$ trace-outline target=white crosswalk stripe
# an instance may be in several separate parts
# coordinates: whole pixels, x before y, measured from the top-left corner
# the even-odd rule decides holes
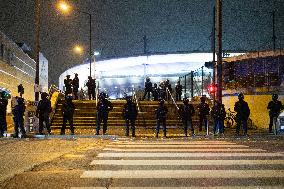
[[[206,187],[199,185],[196,179],[206,179],[210,182],[220,178],[225,184],[214,188],[219,189],[231,188],[235,189],[240,188],[284,188],[284,153],[271,153],[261,149],[252,148],[245,145],[239,145],[232,142],[220,141],[172,141],[168,140],[154,141],[129,141],[125,140],[113,142],[105,148],[98,154],[96,159],[91,162],[95,170],[88,170],[83,172],[80,178],[85,179],[98,179],[98,181],[103,181],[100,179],[112,179],[117,185],[113,184],[107,187],[96,186],[84,187],[74,187],[71,189],[99,189],[103,188],[116,189],[162,189],[171,189],[212,188],[212,186]],[[170,182],[163,181],[164,186],[153,186],[149,180],[158,179],[191,179],[186,182],[194,182],[188,187],[183,185],[179,186],[170,186]],[[263,182],[249,183],[249,179],[259,180],[263,179],[276,180],[281,182],[270,182],[273,184],[259,184]],[[130,183],[130,186],[121,185],[120,179],[137,179]],[[144,182],[143,186],[134,184],[138,179]],[[233,179],[234,183],[226,182],[229,179]],[[238,185],[239,182],[244,182],[241,186]],[[146,185],[149,181],[149,186]]]

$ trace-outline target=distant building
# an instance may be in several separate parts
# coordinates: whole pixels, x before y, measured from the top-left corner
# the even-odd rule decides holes
[[[0,32],[0,87],[9,91],[10,91],[12,96],[18,96],[17,85],[22,84],[25,89],[24,98],[27,100],[34,101],[34,86],[36,70],[36,62],[28,55],[31,55],[31,50],[26,44],[22,43],[15,43],[7,37],[4,33]],[[48,91],[48,62],[46,58],[40,53],[40,82],[43,91]]]

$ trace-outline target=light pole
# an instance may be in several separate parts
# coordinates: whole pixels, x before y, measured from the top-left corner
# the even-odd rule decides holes
[[[34,88],[35,94],[35,102],[38,102],[39,100],[39,93],[38,89],[39,83],[39,61],[40,43],[40,30],[41,12],[41,0],[35,0],[35,50],[36,68],[35,84]]]
[[[83,11],[82,11],[78,9],[73,9],[80,13],[86,14],[88,16],[89,20],[89,67],[90,71],[89,75],[90,77],[92,73],[91,69],[92,57],[92,15],[90,13]],[[65,2],[61,1],[58,5],[58,10],[59,8],[62,12],[66,13],[70,12],[71,6],[69,5]],[[94,78],[95,76],[95,71],[94,73]]]

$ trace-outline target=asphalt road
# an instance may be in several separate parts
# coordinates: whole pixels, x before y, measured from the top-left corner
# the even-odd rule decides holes
[[[264,135],[237,138],[233,136],[223,138],[205,137],[201,135],[195,138],[171,137],[166,139],[147,137],[132,139],[126,138],[110,139],[90,138],[77,138],[71,139],[61,138],[13,140],[1,139],[0,144],[1,148],[0,161],[1,188],[68,188],[77,189],[100,188],[111,188],[115,189],[124,188],[142,189],[147,188],[157,189],[164,188],[206,188],[210,187],[225,188],[284,188],[284,137]]]

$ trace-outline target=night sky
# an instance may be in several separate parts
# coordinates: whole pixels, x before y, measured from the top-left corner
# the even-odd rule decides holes
[[[80,10],[91,13],[93,17],[92,23],[93,48],[101,52],[99,59],[103,59],[143,54],[143,36],[146,35],[148,40],[148,52],[159,53],[183,51],[211,51],[212,16],[215,0],[102,0],[85,0],[77,1],[73,0],[69,2]],[[223,41],[225,50],[264,50],[273,48],[272,37],[272,11],[275,10],[276,36],[276,48],[284,47],[284,0],[223,0]],[[49,82],[57,84],[59,75],[68,68],[81,63],[87,57],[89,40],[89,32],[88,15],[75,13],[68,16],[60,14],[55,8],[56,0],[42,0],[41,43],[41,50],[49,61]],[[17,42],[24,42],[33,48],[34,44],[34,0],[0,0],[0,28],[8,37]],[[82,44],[87,52],[80,56],[74,53],[72,49],[75,44]]]

